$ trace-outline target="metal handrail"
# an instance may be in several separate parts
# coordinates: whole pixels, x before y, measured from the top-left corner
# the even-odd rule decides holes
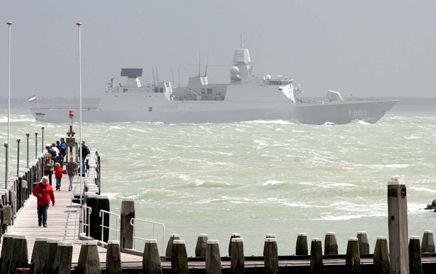
[[[100,209],[99,216],[101,219],[101,225],[100,225],[102,228],[101,236],[101,240],[104,241],[104,228],[106,228],[110,231],[115,231],[116,233],[117,240],[119,240],[120,234],[120,230],[118,229],[120,222],[120,215],[115,213],[110,212],[105,210],[101,210]],[[115,216],[117,219],[115,223],[116,225],[115,229],[111,227],[110,226],[110,216]],[[104,223],[105,216],[106,214],[109,215],[109,226],[105,226]],[[109,233],[109,239],[111,234],[112,233]]]
[[[155,226],[157,225],[162,226],[162,242],[161,255],[164,256],[165,252],[165,244],[164,246],[165,238],[165,225],[162,223],[150,221],[145,220],[136,218],[132,218],[130,221],[130,225],[132,225],[133,229],[133,249],[135,249],[135,239],[146,241],[146,238],[138,237],[136,237],[136,232],[135,223],[136,221],[146,223],[153,224],[153,239],[156,239],[155,234]]]
[[[81,232],[85,231],[85,234],[88,238],[90,235],[90,217],[92,212],[92,208],[86,205],[83,205],[82,208],[83,212],[83,216],[86,216],[85,214],[86,214],[85,210],[87,210],[88,214],[87,213],[87,218],[82,222],[81,231]],[[87,232],[86,231],[85,227],[88,227]]]

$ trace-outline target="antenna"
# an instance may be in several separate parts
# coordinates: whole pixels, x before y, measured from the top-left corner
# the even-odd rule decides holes
[[[154,71],[154,67],[152,65],[152,69],[153,81],[154,86],[156,86],[155,75]]]
[[[158,67],[156,67],[156,74],[157,82],[159,85],[159,78]]]
[[[179,64],[178,73],[178,85],[180,88],[180,72],[181,64]]]
[[[207,58],[205,72],[204,77],[208,76],[207,75],[208,62],[209,52],[207,54]]]
[[[201,64],[201,51],[199,51],[199,69],[198,74],[199,78],[201,74],[200,70]]]
[[[243,45],[243,34],[240,35],[241,43],[241,48],[245,47]]]
[[[173,84],[175,84],[173,72],[173,70],[171,66],[171,71]]]

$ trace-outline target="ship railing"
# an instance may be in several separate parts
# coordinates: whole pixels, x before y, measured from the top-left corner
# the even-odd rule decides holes
[[[90,222],[91,218],[92,208],[86,205],[85,205],[83,206],[82,207],[82,212],[83,220],[80,228],[81,232],[81,233],[85,233],[85,236],[89,237],[90,235]]]
[[[120,219],[121,219],[119,214],[114,213],[104,210],[100,210],[99,215],[101,219],[101,239],[102,241],[106,242],[114,239],[119,240],[120,236],[120,228],[119,230],[120,224]],[[104,233],[106,228],[109,232],[107,241],[104,241],[105,240]],[[105,219],[107,215],[109,225],[107,227],[105,224]],[[113,223],[115,226],[115,228],[113,228]],[[116,235],[113,237],[114,233]]]
[[[162,223],[145,220],[136,218],[132,218],[130,221],[130,225],[132,225],[133,229],[133,249],[138,251],[143,252],[144,248],[145,240],[148,239],[156,239],[157,241],[157,236],[160,236],[162,239],[162,247],[160,248],[161,252],[161,256],[165,256],[165,225]],[[152,233],[151,237],[146,238],[137,236],[139,233],[145,234],[144,230],[140,230],[139,227],[143,228],[142,227],[147,224],[151,226],[152,226]],[[140,240],[144,242],[140,247],[135,244],[136,240]],[[156,226],[161,227],[161,234],[157,235],[156,232]],[[147,234],[145,235],[149,235],[151,234]]]

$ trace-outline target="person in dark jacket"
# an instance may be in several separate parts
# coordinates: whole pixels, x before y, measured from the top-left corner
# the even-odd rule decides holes
[[[66,169],[69,177],[69,191],[71,191],[73,186],[72,185],[74,176],[78,173],[77,172],[78,166],[76,162],[74,162],[74,157],[72,156],[71,155],[70,160],[66,165]]]
[[[85,145],[85,141],[82,141],[81,153],[82,159],[81,173],[84,174],[86,170],[85,163],[85,159],[90,152],[89,148]]]
[[[42,226],[47,227],[47,211],[51,200],[53,206],[55,205],[55,201],[54,192],[52,187],[49,183],[48,185],[49,180],[47,176],[44,176],[39,184],[37,184],[33,190],[33,195],[38,198],[37,199],[38,224],[38,226],[44,225]]]

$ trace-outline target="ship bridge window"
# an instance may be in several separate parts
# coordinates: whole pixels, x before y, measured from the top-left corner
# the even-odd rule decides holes
[[[207,90],[207,94],[210,95],[214,94],[213,93],[213,89],[212,88],[208,88]]]
[[[202,89],[202,95],[205,95],[206,93],[205,89],[203,87]]]
[[[163,93],[163,88],[160,88],[160,93]]]

